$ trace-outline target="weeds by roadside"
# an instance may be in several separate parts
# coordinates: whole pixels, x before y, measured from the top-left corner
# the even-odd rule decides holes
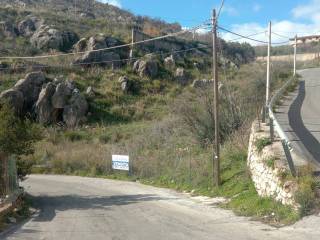
[[[27,196],[23,196],[18,199],[16,203],[14,208],[9,212],[3,215],[0,215],[0,233],[9,227],[10,225],[19,223],[26,219],[30,217],[31,213],[30,209],[31,205],[31,201],[30,200]]]
[[[228,72],[228,81],[224,82],[221,90],[224,106],[225,121],[222,125],[223,141],[221,157],[222,183],[221,188],[212,188],[211,182],[212,174],[212,131],[213,117],[210,113],[212,100],[212,92],[192,89],[187,87],[178,91],[175,83],[168,80],[161,81],[161,87],[157,89],[154,83],[142,82],[140,95],[126,95],[114,84],[121,72],[117,73],[112,76],[105,72],[99,72],[94,81],[85,82],[89,76],[78,75],[69,75],[76,80],[79,87],[84,89],[88,84],[93,85],[98,93],[96,97],[90,100],[93,107],[93,116],[89,120],[88,125],[73,131],[65,131],[53,127],[46,130],[46,138],[38,144],[36,153],[27,160],[35,163],[33,173],[50,173],[100,177],[138,181],[148,184],[180,190],[213,197],[220,196],[230,199],[229,205],[224,206],[234,210],[239,214],[262,218],[268,216],[269,222],[291,223],[295,219],[292,215],[294,211],[270,199],[259,200],[247,170],[246,160],[250,122],[255,118],[257,106],[262,105],[264,89],[264,69],[256,63],[235,72]],[[132,163],[132,175],[111,170],[111,154],[128,154]],[[274,82],[273,88],[280,86],[287,80],[283,78]],[[281,70],[275,73],[281,76]],[[193,111],[188,111],[194,105]],[[254,67],[255,74],[251,73]]]

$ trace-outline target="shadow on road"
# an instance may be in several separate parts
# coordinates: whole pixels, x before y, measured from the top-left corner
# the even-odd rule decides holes
[[[298,95],[294,102],[292,104],[290,108],[288,113],[289,117],[289,123],[291,127],[302,143],[316,161],[320,163],[320,144],[319,142],[311,133],[305,126],[302,118],[301,111],[304,100],[306,95],[305,86],[305,81],[301,81],[299,84],[299,90]]]
[[[155,195],[145,194],[140,194],[136,195],[123,195],[105,196],[101,197],[97,196],[84,196],[74,195],[52,196],[30,196],[33,203],[39,210],[39,216],[35,217],[33,221],[45,222],[50,221],[56,216],[56,211],[81,210],[99,209],[108,210],[109,207],[114,206],[119,206],[139,203],[140,202],[153,201],[164,200],[164,198],[161,198]]]

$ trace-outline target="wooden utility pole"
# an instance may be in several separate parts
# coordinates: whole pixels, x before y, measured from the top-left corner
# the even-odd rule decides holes
[[[294,65],[293,76],[296,76],[296,67],[297,53],[297,35],[295,36],[294,51]]]
[[[133,57],[134,44],[135,40],[135,26],[133,26],[132,29],[132,39],[130,51],[129,56],[130,61],[129,61],[131,64]]]
[[[219,125],[219,97],[218,80],[217,47],[217,20],[216,11],[214,8],[212,17],[213,31],[213,65],[212,63],[213,70],[214,92],[214,128],[215,134],[214,138],[215,142],[213,152],[213,185],[215,186],[219,186],[220,184],[220,146]]]
[[[267,74],[266,91],[266,115],[269,115],[267,114],[270,98],[270,80],[271,76],[270,73],[271,65],[270,67],[271,61],[271,40],[272,28],[272,24],[273,23],[269,22],[269,28],[268,35],[269,33],[268,45],[268,49],[267,66]]]

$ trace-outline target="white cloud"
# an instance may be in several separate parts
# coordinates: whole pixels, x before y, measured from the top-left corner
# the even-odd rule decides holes
[[[107,3],[114,6],[121,8],[122,8],[122,5],[120,0],[97,0],[103,3]]]
[[[297,34],[301,36],[306,35],[314,34],[318,31],[319,34],[320,30],[320,25],[317,26],[313,24],[306,24],[285,20],[283,21],[273,22],[272,27],[272,31],[283,36],[272,35],[272,43],[279,43],[284,42],[289,39],[283,37],[288,37],[293,38]],[[245,24],[238,24],[232,25],[230,30],[245,36],[248,36],[256,33],[265,32],[258,35],[253,36],[250,38],[256,39],[260,41],[267,42],[268,40],[267,29],[267,25],[264,26],[257,23],[247,23]],[[264,44],[246,39],[238,39],[238,37],[230,33],[224,33],[224,31],[221,35],[225,40],[230,41],[234,41],[235,39],[239,42],[247,42],[253,45],[262,45]]]
[[[253,11],[255,12],[259,12],[262,8],[262,6],[260,4],[256,3],[253,5]]]
[[[309,19],[313,21],[314,22],[319,22],[320,18],[320,0],[313,0],[306,4],[300,5],[296,7],[292,10],[292,13],[295,18],[300,18]]]
[[[239,12],[238,11],[236,8],[229,6],[224,6],[222,9],[222,13],[225,13],[229,15],[230,16],[234,16],[238,15]]]
[[[311,0],[308,4],[300,5],[291,10],[292,14],[294,20],[289,20],[273,21],[272,26],[272,31],[281,35],[286,36],[292,38],[297,34],[301,36],[316,34],[320,34],[320,0]],[[264,25],[258,23],[252,22],[254,23],[236,24],[232,25],[230,30],[241,34],[245,36],[260,32],[267,31],[267,23]],[[263,43],[258,43],[253,41],[242,39],[237,39],[237,37],[229,33],[222,32],[221,36],[226,40],[233,40],[235,39],[240,42],[247,42],[253,45],[260,45]],[[255,36],[252,36],[252,38],[262,41],[268,41],[268,37],[266,33]],[[280,36],[272,35],[272,42],[278,43],[286,41],[286,39]]]

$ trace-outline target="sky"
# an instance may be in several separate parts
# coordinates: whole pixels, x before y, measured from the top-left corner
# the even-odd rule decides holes
[[[296,34],[300,36],[315,34],[320,34],[320,0],[225,0],[225,4],[219,19],[219,25],[236,32],[245,35],[249,35],[266,31],[268,22],[272,20],[272,31],[282,36],[273,35],[273,42],[281,42],[286,40],[286,37],[292,37]],[[222,0],[99,0],[132,12],[139,15],[145,15],[161,19],[170,22],[179,22],[182,26],[187,28],[197,25],[210,18],[211,13],[213,8],[218,8]],[[238,37],[222,32],[220,34],[225,40],[232,40]],[[266,32],[253,37],[260,40],[266,41],[267,37]],[[249,41],[249,43],[256,45],[256,43]]]

